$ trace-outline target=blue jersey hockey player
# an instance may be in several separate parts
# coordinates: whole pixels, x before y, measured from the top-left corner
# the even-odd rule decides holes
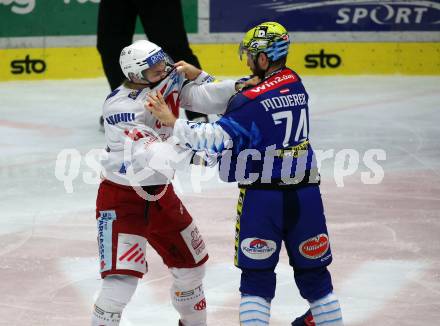
[[[255,75],[261,77],[261,83],[245,88],[231,98],[224,116],[216,123],[197,123],[175,118],[160,96],[149,98],[150,111],[165,124],[174,125],[173,135],[177,137],[180,144],[195,150],[205,150],[212,154],[221,156],[220,165],[220,177],[227,182],[238,182],[240,193],[237,208],[235,247],[235,265],[242,270],[240,288],[241,295],[240,320],[241,325],[265,325],[269,324],[271,301],[274,297],[276,284],[275,268],[278,262],[281,247],[284,242],[294,274],[295,281],[300,293],[310,304],[310,310],[303,316],[294,321],[292,325],[343,325],[340,303],[334,293],[330,274],[327,267],[333,261],[319,187],[319,177],[313,151],[308,137],[309,129],[308,95],[299,76],[285,65],[290,41],[288,33],[282,25],[274,22],[265,22],[248,31],[240,45],[240,58],[244,53],[247,57],[247,64]]]

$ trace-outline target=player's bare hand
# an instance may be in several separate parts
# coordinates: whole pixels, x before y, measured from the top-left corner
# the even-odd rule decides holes
[[[261,82],[261,81],[260,77],[256,76],[255,76],[250,79],[244,82],[244,87],[253,86],[254,86]]]
[[[235,86],[236,91],[239,92],[243,90],[243,88],[251,86],[254,86],[261,82],[261,79],[257,76],[256,76],[244,81],[238,81]]]
[[[198,68],[184,61],[180,61],[174,64],[178,72],[181,72],[185,74],[185,78],[187,78],[189,80],[193,80],[197,78],[200,74],[203,71]]]
[[[174,124],[177,119],[169,108],[164,99],[161,93],[158,90],[156,94],[152,93],[148,94],[147,100],[144,106],[149,111],[162,123],[168,126],[174,126]]]

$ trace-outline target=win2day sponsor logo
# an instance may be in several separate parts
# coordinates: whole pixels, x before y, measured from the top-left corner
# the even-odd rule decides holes
[[[11,73],[14,74],[21,74],[25,73],[28,74],[35,73],[39,74],[44,72],[46,69],[46,64],[44,60],[38,59],[31,59],[29,54],[24,59],[20,60],[13,60],[11,63]]]
[[[268,240],[256,238],[247,238],[242,241],[241,245],[241,249],[245,256],[252,259],[258,260],[262,260],[268,258],[275,252],[277,247],[275,242],[271,240]]]
[[[319,53],[307,54],[305,57],[305,63],[306,61],[305,67],[313,69],[318,68],[336,68],[340,66],[342,62],[342,60],[340,56],[336,54],[326,53],[325,54],[324,49],[320,49]]]

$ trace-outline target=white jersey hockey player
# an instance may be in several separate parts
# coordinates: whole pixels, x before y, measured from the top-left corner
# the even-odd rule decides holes
[[[138,281],[148,271],[145,258],[146,242],[157,251],[171,272],[173,282],[170,292],[173,305],[180,316],[179,325],[198,326],[206,325],[206,302],[203,289],[204,264],[208,257],[203,239],[190,215],[174,192],[171,184],[166,186],[170,176],[148,167],[148,163],[158,152],[153,151],[154,145],[172,135],[172,129],[162,124],[143,107],[148,93],[159,91],[176,115],[180,106],[186,109],[210,114],[224,112],[228,99],[235,93],[235,82],[231,80],[212,84],[213,79],[210,75],[184,63],[173,66],[170,60],[160,47],[148,41],[138,41],[122,50],[120,58],[121,67],[128,80],[108,96],[103,107],[104,125],[108,156],[103,162],[103,180],[98,190],[96,214],[98,233],[98,244],[101,275],[103,279],[102,287],[94,306],[92,321],[93,326],[118,326],[123,310],[135,291]],[[146,200],[138,195],[132,186],[138,186],[151,195],[161,194],[156,201]],[[164,143],[160,150],[172,149],[171,145]],[[129,176],[135,176],[134,181]]]
[[[152,170],[149,172],[145,165],[138,166],[132,156],[136,153],[147,152],[142,149],[132,148],[129,156],[125,147],[129,138],[133,139],[142,134],[150,134],[162,140],[166,140],[172,133],[172,128],[164,125],[143,107],[147,99],[147,94],[160,92],[175,115],[179,113],[179,106],[187,110],[212,114],[220,114],[224,112],[228,100],[235,92],[235,81],[227,80],[217,83],[212,83],[213,77],[204,72],[200,71],[198,76],[191,81],[186,78],[184,73],[172,66],[168,57],[159,47],[148,41],[139,41],[122,51],[120,62],[122,69],[131,82],[122,85],[111,93],[105,101],[103,111],[105,134],[107,145],[108,159],[102,162],[105,178],[116,183],[126,185],[134,185],[129,182],[139,181],[140,185],[152,185],[163,184],[167,183],[167,177]],[[132,173],[145,172],[141,175],[151,175],[143,180],[128,180],[127,171],[131,164]],[[142,141],[133,143],[133,147],[143,147]],[[154,52],[144,59],[143,51],[147,52],[149,50]],[[139,157],[140,161],[144,163],[146,159]],[[144,74],[149,76],[145,77],[141,73],[146,70]],[[194,71],[199,70],[191,65]]]

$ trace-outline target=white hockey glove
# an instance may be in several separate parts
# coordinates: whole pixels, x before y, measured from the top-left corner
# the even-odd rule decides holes
[[[202,166],[211,167],[215,166],[218,162],[218,155],[210,155],[204,151],[194,151],[194,153],[192,157],[191,158],[190,164],[195,165]]]

